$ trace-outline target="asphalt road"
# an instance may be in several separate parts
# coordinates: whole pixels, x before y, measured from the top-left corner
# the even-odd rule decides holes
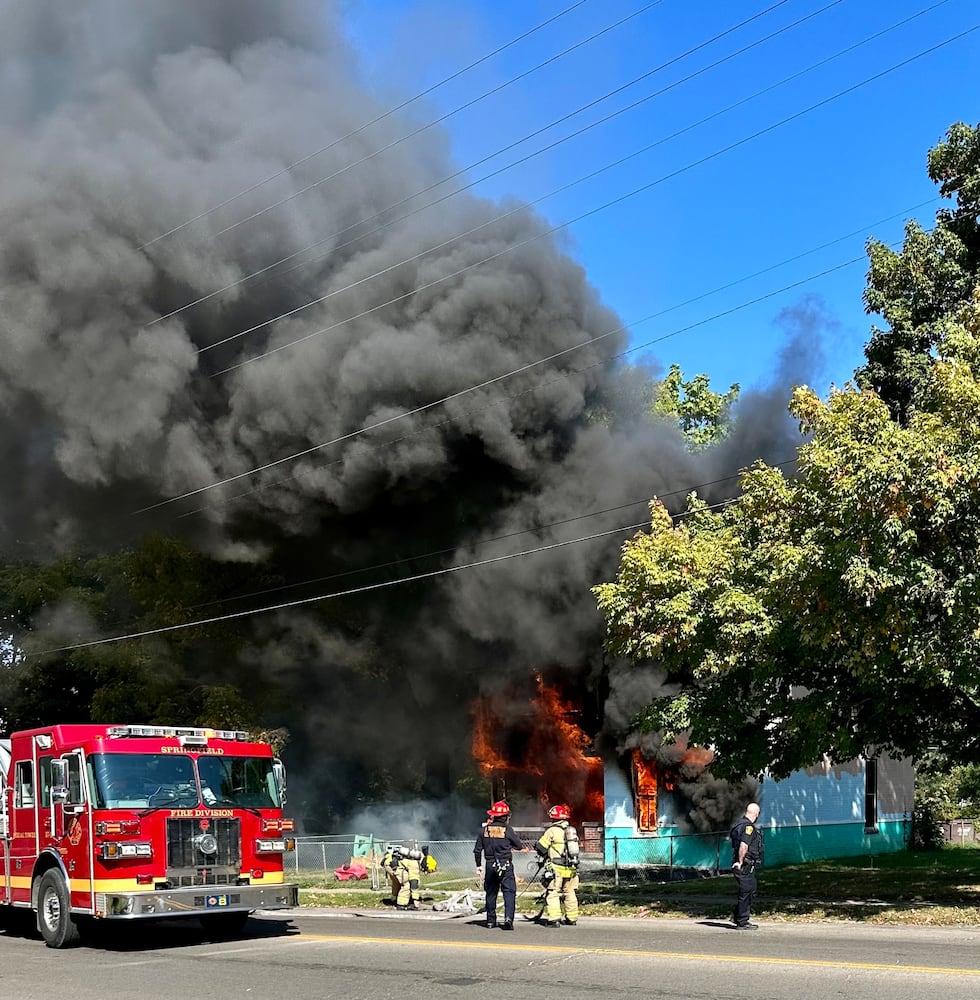
[[[241,940],[209,942],[193,920],[112,927],[111,932],[81,948],[54,952],[22,927],[0,934],[0,1000],[48,1000],[55,995],[80,1000],[171,1000],[198,997],[221,999],[257,996],[288,1000],[403,1000],[407,997],[437,1000],[486,1000],[491,993],[507,1000],[644,997],[677,1000],[832,1000],[921,1000],[934,996],[955,1000],[980,997],[980,933],[972,929],[872,927],[845,923],[762,924],[757,931],[737,932],[719,921],[659,919],[585,919],[575,928],[548,929],[522,920],[513,933],[486,929],[473,918],[430,913],[400,914],[304,910],[253,916]]]

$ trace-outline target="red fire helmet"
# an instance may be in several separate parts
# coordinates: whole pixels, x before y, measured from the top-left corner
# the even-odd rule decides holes
[[[488,817],[500,817],[509,816],[510,812],[510,809],[507,803],[503,801],[496,801],[487,812]]]
[[[563,804],[558,804],[550,808],[548,815],[550,819],[558,821],[561,820],[568,820],[570,817],[570,811],[568,806]]]

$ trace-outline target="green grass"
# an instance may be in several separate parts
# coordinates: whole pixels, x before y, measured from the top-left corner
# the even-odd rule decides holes
[[[759,890],[752,913],[764,919],[781,921],[850,920],[880,924],[980,926],[980,846],[949,846],[937,851],[827,860],[764,869],[759,872]],[[579,892],[582,915],[644,918],[663,916],[727,920],[735,895],[734,880],[728,875],[665,883],[655,882],[643,870],[620,870],[618,886],[612,872],[585,873]],[[369,883],[339,883],[330,876],[299,873],[301,905],[366,909],[390,906],[390,892],[370,890]],[[462,888],[478,888],[472,877],[453,879],[439,872],[423,883],[423,897],[430,903]],[[519,896],[518,912],[535,913],[540,886],[534,883]]]

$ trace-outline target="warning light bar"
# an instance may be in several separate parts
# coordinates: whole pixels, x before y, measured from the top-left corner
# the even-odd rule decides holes
[[[209,728],[153,726],[145,725],[127,725],[125,726],[111,726],[107,728],[107,735],[112,738],[135,737],[178,738],[190,745],[205,745],[208,739],[218,739],[248,741],[252,739],[248,733],[243,731],[219,730]]]

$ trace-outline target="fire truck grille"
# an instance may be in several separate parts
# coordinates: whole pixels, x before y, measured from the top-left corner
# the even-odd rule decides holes
[[[239,819],[212,819],[206,830],[202,830],[199,819],[167,819],[167,881],[174,886],[217,885],[234,884],[241,871],[241,844],[240,823]],[[217,851],[205,855],[200,846],[213,846],[216,841]]]

